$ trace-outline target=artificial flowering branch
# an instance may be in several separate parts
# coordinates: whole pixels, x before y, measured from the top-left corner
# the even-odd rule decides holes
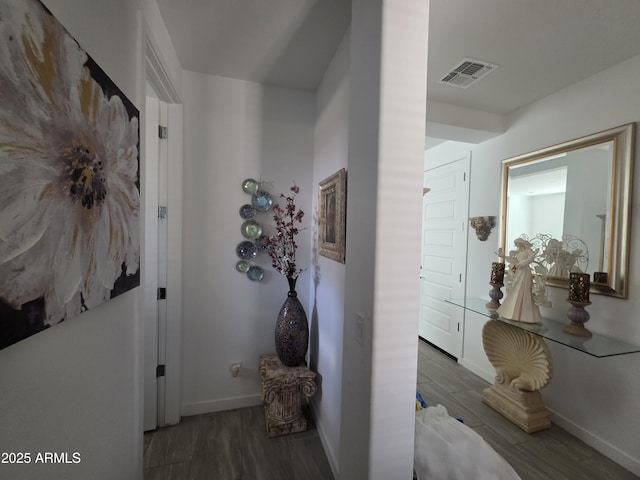
[[[294,193],[290,195],[280,194],[280,198],[285,200],[285,205],[276,204],[273,208],[274,213],[273,218],[276,223],[276,233],[265,240],[265,244],[266,250],[272,260],[272,264],[276,271],[287,277],[292,290],[299,275],[307,269],[297,268],[296,259],[296,251],[298,246],[296,242],[296,237],[304,228],[298,228],[297,224],[301,224],[304,216],[303,210],[296,207],[295,202],[295,197],[299,192],[299,187],[295,184],[289,189]]]

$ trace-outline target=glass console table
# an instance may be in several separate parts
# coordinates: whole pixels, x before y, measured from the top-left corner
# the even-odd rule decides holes
[[[547,339],[599,358],[640,352],[640,347],[604,336],[595,334],[591,337],[582,337],[569,334],[562,331],[569,322],[564,323],[548,319],[544,319],[542,324],[531,324],[511,320],[500,317],[495,310],[489,310],[486,306],[487,300],[476,298],[455,300],[446,301],[488,318],[482,330],[482,340],[484,351],[496,372],[494,384],[483,391],[482,401],[491,407],[528,433],[550,428],[550,415],[543,402],[540,389],[549,384],[553,375],[553,363],[550,351],[543,339]]]
[[[599,358],[635,353],[640,353],[640,346],[635,345],[594,333],[591,338],[577,336],[566,333],[562,330],[571,322],[567,319],[565,323],[556,320],[544,319],[542,324],[530,324],[506,319],[497,315],[495,311],[488,310],[486,306],[487,300],[476,298],[459,299],[447,300],[447,303],[451,303],[484,316],[540,336],[546,339],[569,347]]]

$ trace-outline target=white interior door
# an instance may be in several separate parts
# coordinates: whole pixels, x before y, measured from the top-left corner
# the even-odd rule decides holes
[[[181,393],[182,253],[183,106],[180,94],[167,74],[161,51],[151,37],[147,35],[145,60],[146,64],[147,91],[144,140],[141,157],[142,161],[141,190],[144,208],[144,219],[142,259],[142,290],[144,295],[142,313],[144,325],[144,429],[151,430],[159,426],[177,424],[181,419]],[[165,288],[166,299],[158,299],[158,288]],[[160,138],[159,125],[167,128],[165,138]],[[159,207],[167,207],[161,216]]]
[[[148,86],[148,95],[146,99],[145,164],[143,184],[145,202],[144,297],[145,361],[144,372],[144,431],[161,426],[178,423],[180,416],[180,392],[181,268],[181,164],[179,152],[181,148],[181,108],[171,106],[155,97],[152,87]],[[169,123],[174,125],[175,130],[169,143]],[[159,130],[160,126],[167,127],[162,139]]]
[[[421,307],[419,333],[421,337],[458,359],[462,357],[464,322],[463,309],[445,302],[445,300],[465,297],[466,261],[469,200],[469,179],[470,158],[468,156],[442,166],[424,172],[424,184],[427,190],[423,197],[423,221],[421,283]]]
[[[145,107],[146,115],[144,173],[142,185],[145,199],[144,278],[144,316],[145,350],[144,377],[144,431],[152,430],[157,427],[159,414],[163,415],[162,408],[158,409],[159,391],[159,383],[157,375],[157,367],[159,363],[159,312],[157,294],[159,269],[158,265],[159,253],[158,218],[160,157],[161,151],[158,133],[158,127],[160,120],[160,102],[152,88],[147,85],[147,95]]]

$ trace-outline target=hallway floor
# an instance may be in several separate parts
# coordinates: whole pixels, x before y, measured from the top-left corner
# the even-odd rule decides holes
[[[266,438],[263,407],[259,406],[182,418],[180,425],[162,428],[144,435],[144,480],[333,480],[332,474],[317,432],[311,421],[308,432],[270,439]],[[428,405],[444,404],[451,416],[461,419],[479,434],[514,467],[523,480],[630,480],[639,478],[555,425],[551,429],[528,435],[481,401],[482,390],[488,386],[486,382],[424,342],[419,341],[418,390]]]
[[[145,433],[144,458],[144,480],[334,480],[316,429],[311,420],[308,431],[275,438],[266,438],[263,406],[245,408],[187,417],[183,417],[180,424]]]

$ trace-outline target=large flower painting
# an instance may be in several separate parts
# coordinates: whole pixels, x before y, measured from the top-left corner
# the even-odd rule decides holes
[[[38,0],[0,0],[0,349],[99,305],[139,284],[139,112],[44,6]]]

